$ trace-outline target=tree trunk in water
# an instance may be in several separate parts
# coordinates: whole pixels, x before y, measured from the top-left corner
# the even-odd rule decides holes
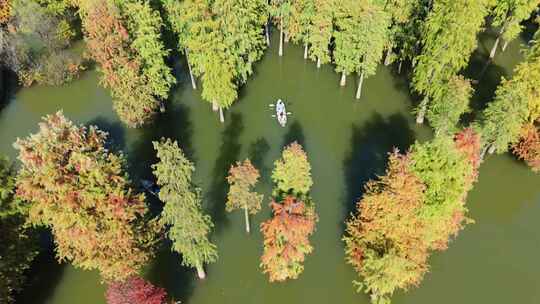
[[[398,74],[401,74],[402,66],[403,61],[401,60],[399,61],[398,70]]]
[[[304,59],[307,59],[308,57],[308,45],[306,42],[304,50]]]
[[[360,99],[361,98],[362,88],[364,76],[364,72],[363,71],[360,75],[359,82],[356,94],[356,99]]]
[[[427,106],[429,101],[429,98],[426,96],[420,104],[420,108],[417,114],[416,123],[418,124],[422,124],[424,123],[425,115],[427,110]]]
[[[491,50],[489,57],[489,59],[493,59],[495,57],[496,51],[498,47],[500,40],[500,35],[499,35],[496,40]]]
[[[192,72],[192,69],[189,60],[188,53],[188,49],[186,48],[185,50],[186,60],[188,67],[191,80],[192,86],[192,87],[195,91],[197,89],[196,82],[194,76]]]
[[[509,43],[509,41],[505,41],[505,42],[502,47],[502,48],[503,53],[506,49]]]
[[[390,48],[387,52],[384,63],[385,67],[386,66],[390,65],[391,61],[392,51]]]
[[[283,23],[284,22],[280,21],[280,34],[279,51],[279,56],[283,56]]]
[[[249,216],[247,207],[244,208],[245,218],[245,225],[246,231],[249,235],[250,231],[250,227]]]
[[[224,123],[224,117],[223,108],[221,107],[219,107],[219,114],[220,122],[223,123]]]
[[[320,58],[317,58],[317,68],[320,68],[321,66],[321,62]]]
[[[340,83],[340,87],[341,85],[342,87],[346,85],[346,76],[345,72],[342,72]]]
[[[204,268],[201,264],[198,264],[196,267],[197,272],[199,279],[204,279],[206,278],[206,274]]]
[[[289,33],[284,33],[284,41],[285,43],[289,43],[290,39],[289,35],[287,34]]]
[[[212,102],[212,110],[215,112],[217,112],[219,107],[218,106],[216,102]]]
[[[491,154],[495,153],[496,149],[496,147],[492,144],[491,144],[488,150],[488,153]]]
[[[269,29],[268,20],[265,25],[265,30],[266,42],[269,47],[270,45],[270,40]]]

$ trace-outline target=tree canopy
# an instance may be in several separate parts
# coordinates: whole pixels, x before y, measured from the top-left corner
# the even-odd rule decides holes
[[[51,229],[54,236],[58,261],[69,261],[76,267],[99,270],[105,280],[122,280],[136,273],[151,258],[156,229],[154,222],[149,220],[144,194],[138,194],[131,188],[129,178],[124,170],[125,159],[122,155],[109,152],[106,147],[107,134],[94,127],[76,126],[60,112],[43,118],[38,132],[22,139],[18,139],[14,146],[19,152],[19,159],[22,165],[17,177],[17,196],[29,204],[29,222],[34,225],[42,225]]]
[[[157,178],[157,183],[160,187],[159,197],[165,204],[161,215],[160,222],[169,227],[168,236],[173,243],[171,248],[182,255],[182,265],[196,268],[200,277],[205,278],[203,265],[217,261],[217,253],[216,246],[210,242],[209,235],[213,225],[210,217],[202,212],[201,199],[201,191],[192,183],[192,177],[195,167],[186,157],[176,141],[162,139],[160,142],[153,142],[159,162],[152,166],[154,174]]]

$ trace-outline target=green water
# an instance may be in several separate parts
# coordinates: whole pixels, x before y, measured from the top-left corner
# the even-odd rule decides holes
[[[207,103],[200,102],[199,92],[191,90],[186,74],[179,69],[180,84],[174,91],[168,112],[160,117],[153,126],[140,130],[125,129],[112,111],[109,94],[97,85],[97,72],[89,71],[79,80],[65,87],[36,87],[20,90],[0,111],[0,152],[16,157],[11,142],[36,130],[40,116],[62,109],[68,117],[79,123],[94,123],[111,133],[113,147],[126,152],[133,180],[151,177],[149,166],[155,161],[150,141],[166,136],[177,139],[197,165],[196,180],[205,192],[205,209],[213,216],[216,226],[212,239],[219,247],[219,261],[207,267],[208,277],[203,281],[197,280],[195,272],[180,266],[180,257],[169,252],[165,245],[144,273],[153,283],[167,288],[168,292],[183,303],[197,304],[298,303],[326,304],[370,303],[367,296],[355,293],[352,283],[356,273],[345,262],[341,238],[344,221],[367,180],[384,172],[387,152],[394,146],[405,149],[417,139],[424,140],[431,137],[429,127],[417,127],[411,114],[412,100],[405,77],[397,74],[390,68],[380,67],[377,75],[365,81],[364,94],[361,101],[354,101],[355,82],[350,76],[347,88],[339,88],[338,77],[329,65],[317,70],[312,62],[303,60],[300,48],[288,44],[283,58],[278,58],[275,43],[257,67],[255,74],[241,91],[239,100],[226,114],[226,123],[221,125]],[[430,270],[420,288],[394,295],[394,303],[428,304],[437,303],[540,303],[540,264],[537,260],[540,252],[540,223],[537,219],[540,212],[540,177],[533,175],[525,166],[508,155],[492,156],[482,165],[480,179],[468,199],[470,214],[477,222],[467,227],[445,252],[433,255]],[[263,181],[258,190],[268,196],[271,191],[270,171],[283,146],[295,139],[305,146],[313,169],[313,194],[320,220],[312,240],[315,250],[306,260],[304,272],[299,279],[280,284],[270,284],[258,267],[263,245],[257,228],[250,236],[245,236],[242,213],[226,214],[224,210],[224,175],[232,162],[249,156],[262,171]],[[74,269],[68,265],[59,265],[44,255],[35,265],[29,285],[18,301],[25,304],[103,304],[105,287],[101,285],[97,273]],[[519,53],[520,41],[510,45],[505,54],[500,54],[481,80],[473,105],[481,109],[502,75],[510,75],[513,66],[522,59]],[[284,99],[293,115],[286,128],[279,128],[268,105],[278,98]],[[468,74],[476,76],[494,39],[488,35],[483,35],[479,51],[473,58]],[[253,228],[271,215],[267,205],[251,220]]]

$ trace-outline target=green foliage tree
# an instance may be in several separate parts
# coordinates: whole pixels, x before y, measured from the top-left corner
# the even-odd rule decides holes
[[[237,162],[237,164],[231,166],[227,180],[230,186],[227,197],[226,210],[230,212],[236,209],[244,209],[246,232],[250,234],[249,213],[254,214],[260,211],[263,198],[263,195],[262,195],[250,190],[256,185],[260,176],[259,171],[254,167],[249,159],[245,159],[243,163]]]
[[[195,187],[192,181],[192,175],[195,169],[193,164],[186,157],[176,142],[168,139],[153,143],[159,162],[152,166],[154,174],[157,178],[157,183],[160,187],[159,198],[165,203],[160,220],[163,225],[169,226],[168,237],[173,243],[173,250],[183,255],[182,265],[196,268],[199,278],[204,279],[206,275],[204,269],[204,264],[215,262],[218,256],[216,246],[210,242],[209,237],[213,224],[210,217],[202,212],[200,189]]]
[[[22,165],[17,178],[17,196],[29,204],[29,222],[34,225],[42,225],[51,229],[53,233],[58,261],[70,261],[74,266],[86,269],[98,269],[105,280],[122,280],[135,273],[150,259],[157,226],[153,220],[149,220],[144,195],[135,193],[131,187],[129,179],[123,168],[125,162],[123,156],[111,153],[105,147],[107,134],[92,126],[88,128],[74,125],[59,112],[52,115],[46,116],[40,126],[39,132],[23,139],[18,139],[14,146],[19,152],[19,159]]]
[[[390,16],[384,9],[380,1],[376,0],[369,0],[359,1],[348,0],[340,3],[339,8],[336,8],[336,17],[335,48],[334,55],[337,66],[336,70],[342,73],[341,83],[343,86],[347,75],[355,71],[360,74],[360,78],[356,96],[358,100],[361,96],[361,92],[364,78],[375,74],[377,66],[381,59],[389,37]]]
[[[508,149],[509,145],[514,144],[519,139],[520,133],[524,125],[536,121],[540,116],[540,96],[538,93],[538,83],[540,83],[540,45],[538,42],[539,32],[537,32],[534,40],[531,46],[526,52],[525,60],[514,69],[514,74],[510,80],[503,79],[501,83],[497,88],[494,99],[483,112],[480,120],[477,126],[482,136],[484,148],[490,152],[505,153]]]
[[[407,0],[386,0],[384,4],[385,9],[391,17],[391,24],[389,30],[389,37],[385,49],[387,51],[384,64],[388,65],[394,61],[398,57],[394,53],[394,48],[403,48],[410,38],[414,39],[414,33],[411,29],[414,23],[418,7],[423,5],[423,1]],[[405,50],[399,50],[400,53]],[[406,37],[410,35],[412,37]]]
[[[162,21],[158,13],[151,8],[149,2],[99,0],[82,2],[81,7],[81,13],[87,46],[93,59],[97,61],[103,74],[101,81],[104,86],[110,89],[113,97],[113,105],[121,120],[130,127],[139,127],[150,121],[160,107],[161,103],[160,99],[166,99],[170,88],[175,81],[170,69],[165,63],[164,59],[168,54],[160,38],[160,33]]]
[[[262,29],[266,21],[267,11],[267,5],[265,1],[259,0],[244,1],[234,0],[222,0],[209,2],[200,0],[176,1],[164,0],[164,6],[174,30],[178,35],[181,49],[189,50],[189,67],[194,76],[202,77],[202,96],[204,100],[212,103],[214,111],[219,109],[220,122],[224,122],[223,108],[229,108],[237,98],[237,87],[244,83],[253,71],[253,63],[259,60],[266,45],[262,33]]]
[[[390,297],[397,288],[406,290],[419,284],[427,270],[428,247],[423,238],[424,222],[418,215],[424,201],[424,192],[426,188],[422,182],[410,169],[410,158],[395,151],[390,155],[388,168],[385,175],[378,180],[368,182],[365,187],[365,192],[362,199],[357,204],[357,214],[346,222],[346,233],[344,237],[347,262],[352,265],[362,278],[362,282],[355,282],[358,288],[371,295],[372,303],[388,303]]]
[[[26,278],[25,272],[30,266],[30,264],[37,254],[37,244],[35,234],[24,226],[27,213],[27,208],[14,198],[15,190],[15,173],[11,166],[6,158],[0,157],[0,248],[0,302],[8,304],[15,303],[14,294],[20,291]]]
[[[460,151],[450,136],[440,136],[429,142],[413,145],[410,152],[411,156],[411,170],[422,182],[426,186],[424,203],[418,213],[426,225],[424,238],[430,249],[439,250],[446,249],[451,236],[457,235],[467,221],[465,215],[467,211],[464,199],[467,192],[472,188],[471,177],[475,175],[475,169],[466,154]]]
[[[333,24],[335,4],[335,0],[313,0],[315,9],[314,13],[312,14],[311,21],[307,30],[309,34],[307,38],[307,44],[310,45],[309,52],[309,58],[317,62],[317,69],[323,64],[330,62],[331,59],[329,46],[334,32]]]
[[[430,101],[440,99],[444,91],[445,83],[467,65],[470,54],[477,48],[477,35],[481,28],[488,11],[489,0],[470,1],[466,0],[434,0],[432,9],[429,13],[422,29],[422,50],[420,55],[416,58],[413,79],[413,86],[416,91],[424,95],[424,99],[417,108],[417,123],[423,123]]]
[[[444,134],[448,135],[453,134],[458,131],[457,126],[459,122],[461,115],[469,111],[469,101],[472,95],[473,91],[470,81],[461,76],[452,76],[443,90],[441,98],[433,100],[432,103],[427,112],[427,117],[431,125],[435,130],[437,134]]]
[[[285,32],[284,32],[290,16],[292,8],[292,3],[295,0],[270,0],[270,15],[276,19],[279,24],[280,31],[279,42],[279,50],[278,52],[279,56],[283,56],[283,44]]]
[[[495,1],[495,5],[493,11],[493,18],[492,25],[500,28],[499,32],[489,56],[490,60],[494,58],[501,38],[505,41],[502,47],[503,52],[510,41],[514,40],[522,30],[521,22],[529,18],[538,8],[539,2],[536,0],[501,0]]]
[[[296,0],[290,2],[290,16],[287,25],[287,34],[289,39],[296,43],[300,43],[304,45],[304,59],[308,59],[308,54],[309,46],[308,42],[310,34],[312,20],[314,16],[316,11],[315,2],[314,0]]]
[[[311,176],[311,167],[308,160],[307,155],[302,148],[302,146],[295,141],[283,150],[281,159],[275,161],[274,165],[275,167],[272,173],[272,179],[276,185],[277,190],[276,194],[282,193],[291,194],[297,196],[303,195],[308,193],[313,183]]]

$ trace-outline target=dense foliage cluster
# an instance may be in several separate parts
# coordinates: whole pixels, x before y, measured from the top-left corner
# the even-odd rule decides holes
[[[308,161],[307,155],[300,144],[294,142],[288,146],[283,150],[281,159],[275,161],[274,165],[275,167],[272,173],[272,179],[276,185],[277,193],[291,194],[297,196],[308,193],[313,183],[311,176],[311,167]]]
[[[196,268],[200,278],[205,278],[204,264],[215,262],[217,258],[216,246],[209,241],[209,234],[213,226],[210,216],[203,214],[201,204],[202,199],[200,189],[196,188],[192,182],[192,175],[195,169],[193,164],[189,161],[179,147],[177,142],[169,139],[153,143],[159,162],[153,166],[154,174],[157,178],[157,183],[160,187],[159,197],[165,204],[159,221],[169,227],[168,236],[173,242],[172,249],[182,255],[182,265]]]
[[[59,85],[75,79],[84,68],[80,54],[66,49],[70,45],[74,34],[69,24],[71,15],[55,15],[35,1],[31,0],[14,0],[5,5],[9,8],[9,15],[2,17],[4,21],[0,23],[0,59],[3,65],[16,73],[22,85],[29,86],[34,83],[54,85]]]
[[[418,109],[417,123],[422,123],[430,101],[441,99],[444,94],[445,84],[462,69],[467,65],[471,53],[477,48],[477,36],[489,11],[488,8],[489,0],[470,1],[466,0],[433,0],[433,6],[422,28],[421,36],[422,48],[421,54],[414,59],[416,63],[414,69],[413,83],[414,89],[425,96]]]
[[[175,81],[172,76],[170,68],[166,66],[164,59],[168,54],[160,39],[160,29],[162,22],[160,15],[149,6],[148,2],[136,2],[126,1],[118,3],[106,0],[89,1],[82,9],[83,23],[87,47],[93,59],[98,63],[103,74],[102,79],[103,85],[111,90],[114,108],[122,121],[131,127],[138,127],[150,121],[160,107],[161,99],[167,98],[169,89]]]
[[[124,157],[108,151],[104,145],[108,135],[94,127],[77,127],[59,112],[45,118],[40,125],[39,132],[23,139],[18,139],[15,145],[22,165],[17,178],[17,196],[29,204],[29,222],[35,225],[42,225],[51,229],[54,236],[57,257],[61,261],[71,261],[74,266],[86,269],[98,269],[106,280],[121,280],[134,274],[149,260],[154,237],[153,223],[148,221],[144,195],[135,193],[131,187],[129,179],[124,170]]]
[[[424,198],[425,185],[421,181],[410,169],[410,157],[398,154],[397,150],[390,155],[387,173],[378,180],[368,182],[365,187],[365,192],[362,199],[357,204],[358,214],[353,216],[347,223],[345,240],[347,260],[361,276],[363,282],[357,284],[371,294],[374,302],[382,301],[389,296],[398,288],[405,289],[418,285],[427,269],[428,245],[423,239],[424,225],[424,220],[418,217]]]
[[[311,168],[306,154],[298,143],[294,142],[283,150],[281,159],[277,160],[272,175],[272,179],[275,183],[274,198],[270,205],[273,211],[273,217],[260,225],[264,240],[264,250],[260,265],[264,273],[268,273],[271,282],[297,278],[303,270],[303,262],[307,254],[311,253],[313,249],[309,242],[309,236],[314,232],[317,219],[314,203],[309,195],[310,190],[313,183],[311,177]]]
[[[6,158],[0,157],[0,254],[0,302],[8,304],[14,303],[14,296],[16,292],[20,291],[25,280],[25,271],[29,268],[32,261],[37,253],[37,245],[35,235],[24,225],[27,209],[21,202],[15,199],[15,172]]]
[[[134,276],[125,280],[111,283],[108,288],[106,294],[107,304],[165,304],[167,294],[163,288],[156,287],[150,283],[139,277]]]
[[[237,165],[232,165],[229,171],[229,175],[227,177],[227,181],[230,186],[226,203],[226,210],[230,212],[236,209],[244,209],[246,225],[246,231],[250,233],[249,214],[255,214],[260,211],[263,198],[263,195],[257,193],[251,190],[256,184],[260,176],[258,171],[247,158],[243,163],[237,162]]]
[[[512,146],[513,151],[519,158],[524,160],[531,168],[535,172],[540,172],[540,132],[536,126],[532,124],[528,124],[523,127],[521,132],[519,141]]]
[[[508,150],[509,145],[516,143],[520,136],[523,127],[528,123],[532,123],[540,117],[540,95],[538,91],[538,83],[540,83],[540,44],[537,40],[539,37],[537,32],[531,46],[526,52],[525,61],[519,64],[515,69],[512,78],[508,80],[504,79],[497,88],[495,98],[482,113],[482,118],[479,124],[482,136],[483,145],[498,153],[502,153]]]
[[[437,137],[431,142],[414,144],[408,154],[402,155],[396,151],[390,155],[388,168],[385,175],[376,180],[367,183],[363,197],[357,204],[357,214],[347,221],[347,226],[345,238],[347,261],[352,265],[362,278],[362,282],[356,282],[359,288],[370,294],[374,303],[386,303],[397,288],[406,290],[419,284],[428,269],[427,259],[432,250],[446,250],[450,238],[458,233],[468,221],[466,217],[465,198],[476,179],[480,158],[480,138],[470,127],[458,133],[453,140],[447,136]]]
[[[314,232],[316,220],[316,216],[312,207],[303,202],[296,199],[292,196],[286,196],[284,200],[280,203],[272,202],[273,218],[261,224],[261,229],[264,239],[264,252],[261,258],[261,266],[263,269],[263,273],[268,273],[270,282],[277,281],[283,281],[287,279],[296,279],[303,270],[303,263],[306,255],[312,252],[313,249],[309,242],[309,236]]]

